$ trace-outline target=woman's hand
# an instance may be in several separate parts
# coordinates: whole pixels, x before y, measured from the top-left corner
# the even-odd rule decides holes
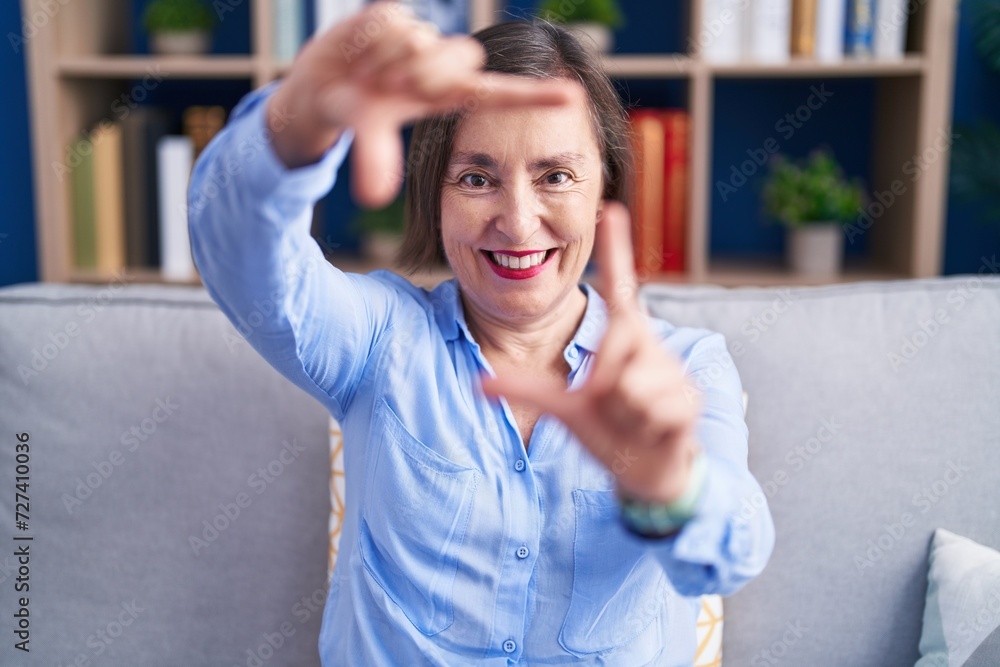
[[[296,57],[290,73],[268,102],[268,123],[275,152],[290,169],[315,162],[336,142],[345,127],[356,131],[352,156],[354,197],[363,204],[372,207],[388,204],[400,187],[403,149],[400,130],[406,123],[425,116],[467,108],[564,104],[583,91],[569,81],[551,80],[539,81],[482,71],[486,55],[480,43],[467,36],[441,37],[434,25],[416,19],[409,8],[394,2],[376,2],[308,42]]]
[[[490,396],[502,395],[531,403],[561,420],[600,462],[615,474],[618,488],[629,497],[649,502],[671,502],[679,498],[688,483],[692,462],[699,446],[693,434],[701,409],[701,395],[686,381],[680,361],[666,351],[644,320],[638,303],[628,211],[621,203],[605,201],[596,236],[602,294],[608,305],[608,325],[587,381],[578,390],[555,393],[513,377],[484,378],[483,387]]]

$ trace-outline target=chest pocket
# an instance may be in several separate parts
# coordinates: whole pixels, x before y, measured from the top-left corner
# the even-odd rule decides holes
[[[573,552],[573,580],[571,600],[559,639],[564,649],[580,657],[622,649],[624,664],[634,665],[647,663],[662,649],[665,603],[672,592],[662,567],[638,540],[622,538],[619,522],[619,507],[614,491],[575,489],[573,493],[576,523]],[[613,661],[601,664],[619,664]]]
[[[363,563],[371,578],[369,585],[378,585],[421,632],[427,635],[438,634],[453,623],[452,591],[459,561],[459,554],[472,511],[475,491],[481,474],[477,470],[456,464],[425,445],[409,433],[389,406],[381,398],[376,405],[372,433],[372,449],[359,534],[359,545]]]

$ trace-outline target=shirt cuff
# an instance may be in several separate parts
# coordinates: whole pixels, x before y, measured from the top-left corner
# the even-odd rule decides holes
[[[629,530],[643,537],[660,539],[673,535],[695,516],[697,507],[703,491],[707,465],[704,452],[699,449],[692,462],[688,480],[685,488],[681,495],[671,503],[661,504],[636,501],[626,498],[621,498],[621,507],[622,519]]]
[[[728,474],[727,462],[705,455],[705,472],[698,498],[694,505],[693,516],[681,529],[672,541],[672,554],[674,558],[692,563],[710,564],[722,560],[740,560],[750,557],[753,544],[750,517],[743,516],[737,507],[742,496],[739,475]]]

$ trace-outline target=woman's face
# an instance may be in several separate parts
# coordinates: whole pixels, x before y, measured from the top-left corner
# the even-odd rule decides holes
[[[591,253],[597,217],[602,198],[602,157],[583,96],[577,102],[559,107],[475,111],[463,118],[457,130],[442,189],[441,226],[445,253],[465,296],[479,314],[508,320],[529,320],[558,310],[577,285]]]

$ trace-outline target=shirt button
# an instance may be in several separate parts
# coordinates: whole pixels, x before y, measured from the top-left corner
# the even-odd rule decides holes
[[[569,349],[568,354],[571,358],[575,359],[579,356],[579,352],[575,345]]]
[[[523,559],[527,558],[529,554],[529,550],[526,546],[522,546],[517,549],[516,554],[518,558]]]
[[[516,648],[516,643],[512,640],[506,640],[503,644],[503,650],[508,653],[514,652]]]
[[[524,460],[519,458],[514,464],[514,469],[519,472],[523,471],[525,467],[525,463]]]

